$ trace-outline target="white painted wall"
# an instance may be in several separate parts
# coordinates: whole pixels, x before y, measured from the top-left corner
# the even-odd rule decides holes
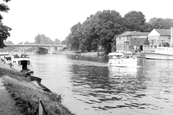
[[[160,35],[154,28],[148,35],[148,37],[155,36],[160,36]]]

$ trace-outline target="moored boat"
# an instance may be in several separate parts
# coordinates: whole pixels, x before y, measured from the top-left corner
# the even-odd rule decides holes
[[[146,59],[155,59],[159,60],[157,59],[164,60],[173,60],[173,27],[171,27],[171,29],[164,30],[166,29],[160,30],[154,30],[148,35],[149,41],[149,45],[145,46],[144,49],[145,49],[144,54]]]
[[[9,55],[5,55],[7,56],[3,56],[5,57],[1,59],[4,61],[4,63],[8,64],[12,63],[11,62],[12,57]]]
[[[129,55],[117,52],[113,52],[108,54],[109,58],[108,65],[112,66],[127,67],[136,67],[137,65],[137,57],[133,55]]]
[[[0,52],[0,59],[3,60],[5,56],[8,56],[10,54],[7,52]]]
[[[173,48],[171,47],[158,47],[153,51],[149,52],[145,52],[145,58],[148,59],[153,59],[168,60],[173,60]]]
[[[12,68],[17,70],[18,71],[22,72],[24,74],[29,74],[27,75],[33,74],[33,65],[32,67],[31,62],[29,56],[25,54],[16,54],[12,56],[12,62],[11,60],[12,66]]]

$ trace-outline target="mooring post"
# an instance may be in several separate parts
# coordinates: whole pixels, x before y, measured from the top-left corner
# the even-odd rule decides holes
[[[39,99],[39,115],[43,115],[43,109],[40,98]]]

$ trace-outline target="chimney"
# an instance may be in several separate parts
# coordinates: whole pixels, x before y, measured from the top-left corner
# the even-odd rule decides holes
[[[170,47],[173,47],[173,27],[171,27],[170,32]]]

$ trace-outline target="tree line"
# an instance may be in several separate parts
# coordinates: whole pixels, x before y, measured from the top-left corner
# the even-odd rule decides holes
[[[70,34],[68,35],[64,41],[68,46],[71,50],[79,50],[83,52],[97,51],[100,46],[104,50],[106,54],[107,53],[111,52],[111,45],[113,41],[114,37],[126,31],[132,31],[149,32],[153,29],[155,28],[160,29],[168,29],[173,26],[173,19],[168,19],[170,18],[165,19],[161,18],[157,18],[155,17],[150,19],[149,22],[146,22],[145,15],[140,11],[131,11],[126,14],[122,17],[119,12],[118,12],[114,10],[105,10],[103,11],[99,11],[95,13],[95,14],[88,17],[87,18],[83,23],[78,23],[72,26],[70,30],[71,30]]]
[[[38,44],[44,43],[49,44],[59,44],[59,43],[68,45],[68,47],[72,50],[79,50],[83,52],[97,51],[100,47],[107,53],[111,52],[111,45],[113,41],[114,38],[118,35],[126,31],[133,31],[150,32],[153,28],[160,29],[168,29],[173,26],[173,19],[167,18],[168,19],[158,18],[155,17],[150,19],[149,22],[146,22],[145,15],[140,11],[131,11],[126,14],[122,17],[119,12],[118,12],[114,10],[102,10],[104,11],[99,11],[94,14],[87,17],[85,21],[82,23],[79,22],[71,27],[71,31],[67,37],[61,42],[60,40],[56,39],[53,41],[48,37],[43,34],[39,34],[35,37],[35,41],[31,44],[35,43]],[[0,48],[6,47],[5,46],[4,41],[7,41],[6,40],[10,35],[9,31],[12,29],[2,23],[3,18],[1,14],[0,15]],[[4,3],[0,3],[0,12],[7,12],[10,10],[8,6]],[[32,43],[27,41],[25,43],[21,42],[18,44],[30,44]],[[10,40],[5,43],[9,44],[13,44]],[[11,0],[2,0],[5,2],[9,2]]]
[[[7,26],[2,23],[3,17],[0,13],[0,48],[6,47],[5,46],[4,42],[10,35],[9,31],[11,31],[11,28]],[[0,12],[8,13],[7,12],[11,9],[5,4],[6,3],[10,1],[11,0],[3,0],[5,3],[0,3]]]
[[[29,41],[24,42],[20,42],[17,44],[61,44],[61,42],[57,37],[55,40],[51,40],[50,38],[43,34],[39,34],[35,37],[35,41],[33,42],[27,42]],[[8,40],[9,41],[5,41],[5,44],[14,44],[12,41]]]

